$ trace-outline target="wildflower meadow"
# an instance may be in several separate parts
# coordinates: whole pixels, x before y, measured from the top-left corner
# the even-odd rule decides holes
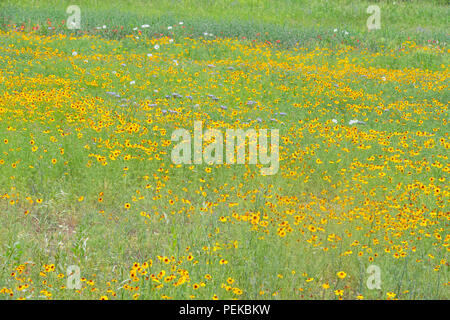
[[[447,1],[248,0],[108,1],[1,0],[0,5],[0,299],[194,299],[288,299],[353,300],[360,299],[449,299],[450,202],[449,163],[449,6]]]

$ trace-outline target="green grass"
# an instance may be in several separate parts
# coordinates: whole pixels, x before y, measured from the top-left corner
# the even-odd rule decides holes
[[[298,43],[302,46],[314,46],[318,43],[333,45],[340,43],[359,45],[358,40],[368,47],[378,49],[380,45],[397,47],[409,37],[421,44],[430,41],[436,41],[445,46],[448,41],[449,30],[447,17],[449,13],[449,7],[447,1],[327,1],[323,0],[315,1],[289,0],[276,1],[262,0],[222,0],[214,1],[206,0],[194,1],[190,0],[154,1],[118,1],[108,2],[89,0],[83,0],[76,3],[81,9],[82,29],[91,31],[96,27],[124,27],[125,33],[144,24],[149,24],[151,28],[143,30],[148,34],[159,33],[167,33],[167,26],[183,21],[187,28],[188,33],[198,36],[206,32],[219,36],[257,38],[270,41],[280,40],[284,45],[292,46]],[[48,1],[24,0],[18,4],[14,1],[5,0],[1,4],[4,24],[19,24],[47,26],[47,19],[52,20],[54,27],[67,19],[66,8],[73,3],[69,1]],[[381,30],[369,33],[366,26],[366,21],[369,16],[366,12],[368,6],[376,3],[381,9]],[[345,31],[350,32],[347,37]]]
[[[66,18],[65,9],[69,2],[23,1],[18,5],[8,1],[1,2],[0,75],[0,288],[12,289],[14,297],[42,298],[41,290],[51,291],[54,298],[100,298],[111,287],[119,298],[129,299],[139,292],[141,299],[159,299],[166,295],[176,299],[211,299],[215,293],[222,299],[336,299],[333,289],[342,289],[347,300],[360,294],[369,299],[385,299],[388,292],[402,299],[448,299],[448,108],[447,6],[444,1],[380,2],[382,29],[368,34],[365,26],[367,1],[191,1],[125,2],[81,1],[83,30],[74,34],[62,27],[46,29],[48,17],[54,26]],[[190,130],[199,118],[212,127],[268,128],[281,130],[280,173],[263,178],[255,166],[174,166],[170,159],[170,133],[181,126]],[[131,281],[129,272],[134,262],[141,263],[153,259],[149,273],[189,271],[190,282],[176,287],[169,285],[159,288],[153,280]],[[96,282],[93,286],[85,283],[81,292],[59,288],[66,280],[55,277],[72,265],[79,265],[83,276]],[[373,263],[382,269],[382,290],[368,290],[366,268]],[[255,226],[234,216],[258,214],[269,226]],[[221,287],[230,276],[243,291],[241,296]],[[281,224],[287,223],[294,229],[282,238],[277,233]],[[57,271],[39,274],[44,264],[54,264]],[[132,28],[146,23],[152,26],[139,35]],[[23,273],[10,276],[17,266],[28,264]],[[20,26],[23,21],[25,32],[11,31],[11,23]],[[365,120],[367,125],[349,126],[351,119]],[[123,283],[141,287],[137,292],[123,289]],[[157,255],[175,258],[168,264],[158,260]],[[347,278],[338,280],[336,272],[345,270]],[[196,290],[191,285],[204,281],[207,285]],[[393,258],[394,252],[407,252],[406,257]],[[173,43],[161,35],[153,37],[156,31],[172,37]],[[165,97],[175,92],[185,97],[180,99]],[[22,292],[17,286],[26,282],[31,286]],[[111,28],[124,26],[124,30],[115,34]],[[120,156],[110,158],[113,150],[121,150]],[[347,30],[350,34],[334,33],[332,29]],[[37,24],[46,28],[28,33]],[[209,93],[221,98],[216,102],[208,98]],[[177,110],[178,114],[164,114],[162,110]],[[119,92],[120,98],[110,96],[107,91]],[[250,99],[258,102],[253,107],[244,103]],[[93,29],[106,24],[106,32]],[[105,156],[107,166],[95,157]]]

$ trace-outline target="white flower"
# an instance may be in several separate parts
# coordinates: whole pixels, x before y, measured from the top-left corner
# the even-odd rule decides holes
[[[171,30],[172,28],[172,26],[168,26],[168,30]]]
[[[106,29],[106,25],[103,25],[103,29]]]
[[[177,67],[178,65],[178,61],[177,60],[173,60],[173,62],[174,62]]]
[[[336,124],[338,123],[338,120],[336,119],[332,119],[331,121]]]
[[[134,85],[135,83],[135,81],[130,81],[130,85]]]
[[[183,25],[183,22],[179,22],[179,25]]]
[[[147,54],[148,57],[152,57],[152,54],[150,53]]]
[[[142,28],[147,28],[151,27],[147,24],[145,24],[140,27]]]
[[[206,32],[204,32],[203,35],[206,36],[209,34]]]
[[[136,27],[132,29],[135,31],[139,29]]]
[[[72,53],[72,56],[76,56],[77,54],[76,50],[75,52],[74,50]]]
[[[382,81],[386,81],[386,77],[382,76],[384,77],[381,77]]]
[[[332,30],[335,32],[336,32],[339,30],[337,29]]]
[[[173,39],[169,39],[169,43],[173,43],[174,40]]]
[[[155,50],[158,50],[160,47],[157,43],[154,47]]]
[[[349,125],[358,124],[366,124],[366,122],[355,119],[349,121]]]

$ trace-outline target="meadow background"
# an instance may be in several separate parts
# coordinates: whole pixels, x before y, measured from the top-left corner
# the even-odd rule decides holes
[[[449,299],[449,272],[448,99],[448,1],[271,1],[267,0],[215,1],[17,1],[2,0],[0,10],[0,299],[417,299]],[[176,166],[170,161],[172,131],[178,128],[192,129],[194,120],[202,120],[208,128],[280,129],[280,171],[274,176],[261,176],[259,165]],[[81,30],[66,29],[67,7],[73,3],[81,7]],[[373,3],[381,8],[381,29],[368,32],[366,8]],[[67,289],[68,267],[74,265],[81,267],[81,289]],[[381,267],[381,289],[368,289],[368,266]]]

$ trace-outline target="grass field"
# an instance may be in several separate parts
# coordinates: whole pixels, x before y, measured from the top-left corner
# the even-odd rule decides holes
[[[448,1],[338,1],[250,0],[110,1],[80,0],[81,30],[69,30],[66,26],[68,1],[1,1],[0,10],[0,299],[449,299],[449,168],[449,96]],[[182,127],[193,132],[194,121],[203,121],[204,128],[279,129],[279,171],[273,175],[260,175],[261,164],[177,165],[171,159],[173,131]],[[368,5],[377,3],[381,10],[381,29],[367,31]],[[71,266],[80,267],[81,288],[71,288]],[[370,267],[379,268],[380,288],[369,286],[374,276]]]

